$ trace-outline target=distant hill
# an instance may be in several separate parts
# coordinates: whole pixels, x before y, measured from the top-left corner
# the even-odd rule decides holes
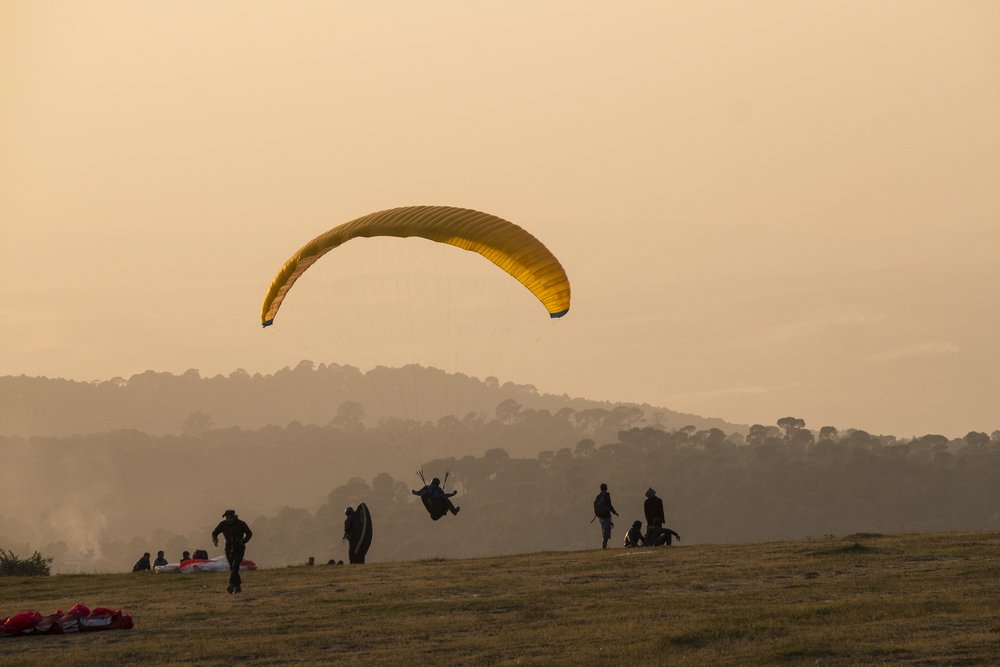
[[[194,368],[180,375],[150,370],[130,377],[88,382],[42,377],[0,376],[0,436],[65,436],[131,429],[154,435],[190,433],[209,427],[236,427],[249,429],[293,423],[325,425],[337,420],[359,419],[370,427],[390,418],[432,422],[451,415],[460,419],[473,412],[493,419],[500,403],[514,401],[508,407],[525,410],[572,411],[587,420],[587,410],[640,409],[637,422],[634,413],[625,426],[648,425],[671,429],[692,425],[698,430],[716,427],[726,432],[746,432],[746,426],[643,404],[615,403],[539,393],[533,385],[501,384],[495,377],[479,378],[413,365],[400,368],[379,367],[364,373],[355,367],[302,361],[293,369],[287,367],[272,374],[250,374],[240,368],[227,376],[202,377]]]

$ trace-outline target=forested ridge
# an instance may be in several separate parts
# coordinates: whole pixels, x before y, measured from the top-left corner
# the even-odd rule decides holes
[[[343,508],[365,501],[371,509],[376,532],[369,560],[401,560],[440,556],[454,557],[593,547],[600,543],[591,503],[601,481],[609,484],[619,513],[613,544],[619,544],[623,527],[642,516],[643,492],[651,485],[665,501],[668,524],[688,543],[752,541],[869,532],[999,529],[1000,517],[1000,433],[971,432],[957,440],[934,434],[906,439],[826,426],[811,431],[802,420],[786,416],[770,426],[753,425],[746,435],[714,428],[649,426],[650,418],[637,407],[538,410],[507,399],[495,405],[490,415],[446,416],[433,423],[392,419],[367,427],[361,403],[341,404],[327,425],[292,424],[254,429],[215,428],[207,421],[189,425],[188,434],[159,436],[128,430],[64,438],[1,438],[0,453],[5,460],[0,546],[38,549],[55,559],[55,571],[123,569],[144,551],[165,550],[172,561],[184,550],[209,546],[208,534],[225,507],[235,506],[256,532],[248,554],[266,566],[343,557]],[[433,523],[409,490],[419,486],[416,467],[431,476],[445,477],[463,513]]]
[[[334,419],[342,402],[354,402],[364,405],[364,422],[371,427],[388,418],[435,422],[443,416],[465,417],[469,413],[491,414],[498,403],[510,399],[528,408],[555,412],[568,407],[579,413],[588,409],[611,409],[618,404],[539,392],[531,384],[500,383],[495,377],[479,378],[416,365],[399,368],[377,367],[366,372],[349,365],[315,363],[306,359],[293,368],[284,368],[272,374],[249,373],[239,368],[228,375],[203,376],[195,368],[178,375],[150,370],[125,378],[86,382],[56,378],[17,376],[0,376],[0,436],[67,436],[131,429],[157,435],[175,434],[199,428],[207,415],[214,426],[251,429],[294,422],[325,425]],[[679,428],[689,424],[701,428],[717,427],[729,431],[746,427],[710,418],[644,405],[639,406],[655,426]]]
[[[634,429],[621,432],[615,441],[601,445],[582,438],[575,447],[543,452],[536,458],[511,458],[500,448],[453,463],[453,483],[460,492],[455,500],[471,511],[432,524],[409,494],[408,483],[380,474],[369,483],[358,478],[335,489],[316,512],[288,509],[256,523],[273,537],[259,547],[262,557],[277,558],[287,551],[325,554],[342,521],[344,507],[364,499],[373,510],[381,539],[371,555],[388,560],[440,555],[463,556],[596,547],[599,543],[597,524],[588,524],[599,482],[608,482],[620,517],[616,519],[615,543],[632,520],[642,520],[643,493],[651,485],[665,502],[668,523],[690,543],[761,541],[858,533],[1000,529],[1000,434],[973,433],[954,441],[934,435],[903,441],[853,430],[840,434],[829,428],[821,439],[802,429],[785,430],[757,425],[749,442],[717,431]],[[447,468],[445,461],[429,464],[430,471]]]

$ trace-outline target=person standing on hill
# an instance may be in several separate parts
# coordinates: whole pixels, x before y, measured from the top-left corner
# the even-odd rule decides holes
[[[165,557],[164,551],[160,550],[162,551],[158,551],[157,557],[153,563],[153,567],[166,566],[168,563]]]
[[[244,557],[247,543],[252,537],[252,532],[247,524],[239,518],[234,509],[227,509],[223,515],[223,519],[212,533],[213,544],[218,547],[218,537],[221,533],[226,539],[225,552],[230,569],[230,576],[227,591],[232,594],[241,592],[241,584],[240,567]]]
[[[349,563],[354,564],[364,564],[366,555],[371,542],[371,520],[369,511],[365,503],[360,503],[357,509],[347,506],[345,513],[344,534],[343,539],[348,541]]]
[[[611,536],[611,530],[614,525],[611,518],[612,515],[619,516],[612,503],[610,494],[606,483],[600,484],[600,493],[595,497],[594,504],[594,511],[595,517],[599,519],[602,531],[602,548],[606,549],[609,540]]]
[[[644,502],[644,510],[647,526],[663,526],[665,523],[665,517],[663,503],[661,499],[656,496],[656,491],[649,487],[645,493],[646,499]]]
[[[670,545],[673,538],[680,540],[679,535],[674,531],[665,527],[665,517],[662,499],[656,496],[656,491],[649,487],[645,493],[644,510],[647,523],[647,532],[645,539],[648,546],[657,546]]]
[[[348,506],[345,511],[344,533],[342,539],[349,540],[351,531],[357,518],[354,516],[355,512],[353,507]]]

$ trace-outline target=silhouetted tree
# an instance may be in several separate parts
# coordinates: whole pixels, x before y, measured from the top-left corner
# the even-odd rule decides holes
[[[699,431],[694,434],[693,439],[695,441],[706,447],[716,447],[722,444],[726,439],[726,434],[719,429],[712,428],[705,430]]]
[[[781,428],[785,433],[786,439],[791,439],[791,435],[795,432],[805,427],[805,421],[801,419],[792,417],[784,417],[777,420],[777,426]]]
[[[575,451],[578,456],[584,457],[588,457],[592,455],[596,449],[596,445],[595,441],[589,438],[586,438],[579,441],[575,447]]]
[[[364,428],[363,422],[365,413],[363,405],[356,401],[344,401],[338,406],[336,414],[332,422],[333,425],[349,430],[354,431],[360,430]]]
[[[979,432],[971,431],[965,435],[963,439],[967,444],[975,446],[980,446],[988,444],[990,442],[990,438],[985,432]]]
[[[747,444],[753,446],[765,445],[767,434],[766,428],[760,424],[754,424],[749,429],[747,439]]]
[[[516,419],[523,406],[513,399],[506,399],[497,405],[495,411],[497,419],[503,424],[512,424]]]
[[[182,433],[189,436],[201,436],[208,432],[213,426],[212,420],[210,416],[204,413],[196,411],[192,413],[183,421],[181,429]]]

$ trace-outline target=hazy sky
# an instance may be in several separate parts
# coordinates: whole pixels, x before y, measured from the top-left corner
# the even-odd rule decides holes
[[[530,229],[562,259],[574,287],[572,312],[535,343],[512,379],[570,395],[646,402],[750,424],[795,415],[814,428],[827,424],[902,435],[1000,429],[1000,319],[996,312],[1000,271],[1000,3],[989,1],[729,2],[184,2],[0,1],[0,310],[0,373],[100,379],[145,371],[270,372],[303,359],[360,365],[407,360],[361,330],[349,350],[334,337],[310,338],[316,328],[340,332],[340,305],[315,319],[307,306],[342,289],[334,266],[300,280],[273,330],[260,330],[258,309],[271,278],[286,257],[318,232],[371,211],[411,204],[445,204],[486,210]],[[417,242],[372,250],[384,265],[357,259],[367,270],[397,272],[408,290],[421,290],[398,266],[413,254],[444,275],[499,271],[485,262],[469,264],[460,250],[439,253]],[[454,361],[476,375],[493,366],[471,355]]]

